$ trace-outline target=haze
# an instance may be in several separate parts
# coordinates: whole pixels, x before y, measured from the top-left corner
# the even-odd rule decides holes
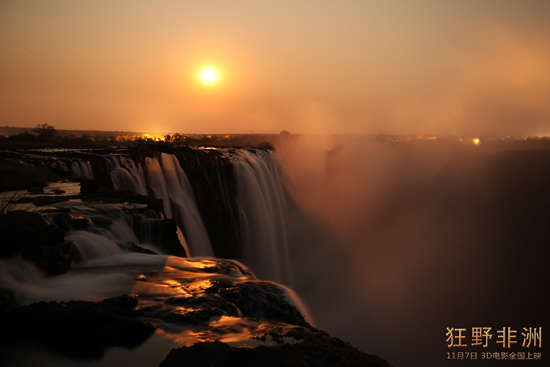
[[[278,132],[284,129],[300,133],[361,133],[495,135],[550,135],[550,2],[542,0],[507,1],[313,1],[114,1],[0,1],[0,125],[30,126],[43,121],[60,128],[162,132],[221,133]],[[224,79],[213,88],[204,88],[194,77],[202,65],[217,65]]]

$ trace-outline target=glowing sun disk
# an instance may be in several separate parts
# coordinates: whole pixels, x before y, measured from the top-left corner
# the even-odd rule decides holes
[[[218,70],[213,67],[209,66],[201,69],[198,74],[198,78],[200,82],[206,85],[212,85],[218,82],[220,78],[220,74]]]

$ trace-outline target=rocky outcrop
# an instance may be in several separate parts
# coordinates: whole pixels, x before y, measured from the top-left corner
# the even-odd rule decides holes
[[[375,356],[361,352],[350,345],[336,338],[331,337],[321,331],[304,328],[296,328],[283,335],[279,335],[274,337],[293,339],[293,342],[269,346],[262,345],[254,348],[238,347],[233,347],[227,344],[219,342],[211,342],[199,343],[189,347],[184,347],[172,350],[160,365],[162,367],[172,367],[186,365],[204,365],[212,367],[246,367],[258,366],[277,367],[281,366],[296,367],[330,367],[334,366],[389,367],[387,362]]]
[[[39,166],[31,164],[20,159],[0,159],[0,191],[16,190],[27,189],[45,186],[48,182],[58,179],[60,177],[50,170],[45,166]]]
[[[2,233],[3,244],[0,248],[0,257],[7,257],[20,256],[36,265],[46,273],[50,275],[60,274],[69,270],[72,260],[72,256],[70,246],[64,242],[64,236],[65,232],[57,226],[47,223],[41,215],[36,213],[19,211],[13,211],[0,216],[0,233]]]
[[[177,226],[174,220],[170,219],[159,219],[151,218],[141,215],[133,215],[133,229],[140,242],[147,242],[156,245],[166,253],[181,257],[185,257],[189,255],[186,252],[185,248],[178,237]]]
[[[41,302],[17,308],[0,314],[0,319],[2,323],[2,333],[0,333],[0,342],[5,345],[16,344],[26,341],[33,342],[39,342],[51,349],[66,355],[77,357],[101,357],[106,346],[136,347],[149,338],[153,333],[155,328],[151,324],[138,320],[135,308],[138,301],[128,296],[115,297],[98,303],[81,301],[61,302]]]
[[[228,302],[236,305],[241,311],[244,316],[259,319],[264,319],[296,325],[305,326],[309,326],[300,312],[293,305],[288,302],[280,302],[285,296],[280,287],[268,282],[242,282],[230,287],[220,289],[221,296]]]

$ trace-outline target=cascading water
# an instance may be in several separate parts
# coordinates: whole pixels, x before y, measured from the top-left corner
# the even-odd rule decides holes
[[[88,160],[83,160],[77,159],[72,162],[71,166],[71,170],[72,174],[75,178],[84,179],[90,180],[94,178],[93,170],[91,164]]]
[[[143,165],[138,165],[131,159],[116,155],[109,156],[107,160],[110,171],[111,180],[116,191],[126,190],[141,195],[148,195],[148,186],[155,197],[162,200],[164,212],[167,217],[175,220],[179,227],[183,228],[185,232],[185,241],[189,246],[192,256],[213,256],[209,238],[196,205],[192,189],[187,178],[176,157],[170,154],[162,153],[159,158],[146,157]]]
[[[288,215],[287,200],[282,184],[279,169],[271,152],[263,150],[254,150],[238,149],[224,156],[231,160],[237,191],[235,201],[239,215],[238,219],[240,235],[240,253],[234,255],[239,256],[263,278],[281,282],[288,285],[292,285],[292,277],[289,259],[287,219]],[[145,196],[149,191],[157,198],[162,200],[164,212],[167,218],[173,218],[185,234],[185,240],[192,256],[214,256],[208,234],[197,207],[193,190],[185,173],[175,155],[162,153],[155,157],[146,157],[143,164],[136,164],[132,159],[117,155],[107,157],[112,182],[115,190],[126,190]]]
[[[33,213],[40,217],[24,217],[31,223],[41,223],[56,241],[46,243],[37,235],[31,240],[40,239],[35,248],[51,248],[55,250],[41,255],[47,264],[23,253],[17,257],[0,260],[0,298],[5,295],[22,305],[40,301],[100,301],[108,297],[130,295],[138,303],[139,317],[157,327],[153,342],[158,344],[160,337],[171,343],[160,348],[162,354],[171,346],[192,345],[202,341],[218,341],[246,347],[272,343],[267,336],[278,335],[280,340],[294,334],[295,327],[314,323],[303,303],[292,290],[273,281],[291,284],[288,255],[286,195],[281,184],[278,168],[270,152],[220,149],[201,161],[203,150],[191,157],[160,153],[137,164],[133,159],[116,154],[105,155],[103,161],[94,156],[95,181],[63,183],[81,188],[82,196],[67,190],[54,191],[45,188],[43,195],[55,197],[44,206],[37,200]],[[193,258],[189,256],[214,256],[209,237],[200,214],[205,216],[208,229],[216,235],[216,253],[231,258],[242,259],[270,281],[260,280],[243,264],[236,260],[208,258]],[[68,160],[68,167],[74,167],[73,177],[93,177],[89,162],[82,159]],[[135,365],[151,353],[150,344],[137,351],[129,351]],[[111,193],[112,188],[118,191],[129,191],[143,196],[154,195],[158,200]],[[121,299],[105,302],[105,306],[118,308]],[[190,322],[200,328],[200,333],[189,333]],[[226,234],[232,239],[231,246],[223,247]],[[28,354],[24,349],[20,354],[24,363]],[[125,307],[129,300],[123,297],[121,305]],[[191,183],[181,165],[188,171]],[[76,313],[83,307],[79,302]],[[200,213],[196,203],[202,205]],[[163,209],[158,208],[162,199]]]
[[[164,211],[168,218],[174,218],[180,227],[182,227],[185,233],[186,241],[189,245],[192,256],[213,256],[213,252],[208,235],[203,223],[195,201],[194,195],[186,175],[175,156],[170,154],[161,153],[160,159],[147,157],[145,160],[145,169],[148,183],[154,194],[158,198],[163,200]]]
[[[291,267],[289,261],[287,225],[287,204],[285,194],[280,177],[279,168],[270,151],[258,150],[252,152],[243,149],[236,152],[233,161],[237,190],[237,201],[239,208],[240,222],[242,241],[242,253],[244,262],[262,277],[290,285],[292,281]]]
[[[157,158],[145,157],[145,169],[148,186],[152,189],[153,193],[156,198],[162,199],[164,212],[167,217],[172,218],[172,207],[170,201],[162,167],[159,162]]]
[[[90,214],[113,222],[108,227],[102,228],[92,225],[86,230],[73,230],[67,233],[65,237],[65,241],[71,243],[75,248],[78,253],[78,261],[85,262],[99,258],[104,258],[123,253],[124,245],[134,244],[138,244],[139,241],[124,216],[120,217],[118,213],[112,217],[106,216],[92,210]]]
[[[65,240],[72,243],[76,248],[82,261],[86,261],[97,258],[112,256],[123,252],[122,251],[115,241],[103,235],[87,231],[77,230],[78,231],[73,231],[66,235]]]
[[[118,191],[125,190],[136,193],[137,194],[147,196],[147,190],[143,170],[141,167],[137,166],[133,160],[118,156],[108,156],[108,162],[111,169],[110,174],[114,189]]]

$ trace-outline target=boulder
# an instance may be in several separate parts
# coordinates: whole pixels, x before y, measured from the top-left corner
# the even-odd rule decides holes
[[[0,257],[10,257],[19,255],[38,266],[42,270],[49,275],[61,274],[69,270],[72,261],[71,250],[69,245],[64,242],[64,230],[55,225],[47,223],[41,215],[34,212],[12,211],[8,213],[0,216],[0,231],[3,237],[3,246],[0,246]]]
[[[156,245],[167,253],[181,257],[187,257],[188,255],[183,245],[180,241],[177,230],[177,226],[174,220],[170,219],[147,218],[144,215],[133,215],[133,229],[140,242],[147,242]]]
[[[272,283],[260,281],[246,281],[229,287],[220,289],[219,294],[227,301],[237,306],[245,317],[274,321],[303,326],[309,326],[302,315],[297,308],[286,300],[286,296],[283,289]]]
[[[208,342],[198,343],[192,346],[173,349],[159,366],[168,367],[188,365],[203,365],[211,367],[249,367],[256,366],[277,367],[281,366],[296,367],[330,367],[334,366],[389,367],[388,363],[376,356],[364,353],[350,345],[319,331],[304,329],[294,330],[292,337],[300,337],[301,341],[289,343],[285,343],[269,346],[264,345],[253,348],[235,347],[219,342]]]
[[[7,159],[0,159],[0,191],[19,190],[32,188],[34,190],[39,190],[49,182],[58,180],[60,176],[58,176],[46,167],[34,165],[30,163],[21,160]]]
[[[141,321],[137,318],[138,314],[135,310],[138,301],[126,295],[98,302],[75,301],[65,302],[41,302],[17,308],[0,314],[3,330],[0,336],[0,342],[5,345],[16,344],[26,341],[39,342],[51,349],[63,354],[74,357],[88,358],[101,357],[106,346],[137,347],[152,335],[155,329],[151,324]]]

